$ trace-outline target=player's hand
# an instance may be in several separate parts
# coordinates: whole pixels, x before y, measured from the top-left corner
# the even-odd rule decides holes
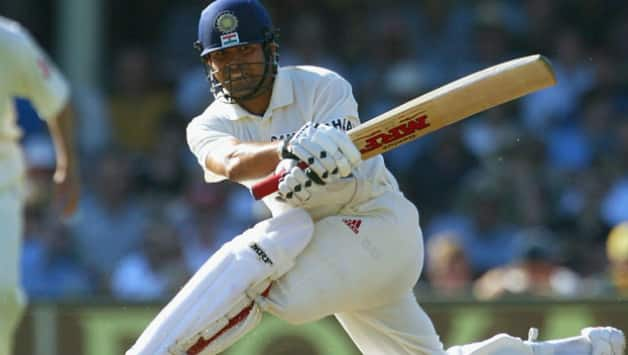
[[[332,179],[349,176],[353,169],[357,167],[361,162],[361,158],[360,153],[345,132],[323,124],[317,125],[308,122],[288,140],[284,144],[282,148],[282,158],[296,158],[306,163],[308,167],[305,172],[308,177],[316,183],[324,185]]]
[[[289,204],[294,207],[299,207],[304,205],[312,198],[314,194],[322,192],[323,186],[324,185],[318,184],[306,175],[305,171],[298,166],[298,160],[292,159],[282,159],[278,165],[275,172],[276,174],[283,175],[278,186],[278,193],[280,198]]]

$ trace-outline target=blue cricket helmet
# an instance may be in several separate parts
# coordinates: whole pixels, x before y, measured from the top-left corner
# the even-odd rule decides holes
[[[207,6],[202,12],[199,24],[197,45],[202,58],[212,52],[234,46],[255,43],[268,43],[276,40],[276,32],[273,27],[269,13],[259,1],[255,0],[216,0]]]

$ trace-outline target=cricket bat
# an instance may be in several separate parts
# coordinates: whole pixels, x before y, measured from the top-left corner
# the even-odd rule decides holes
[[[411,100],[376,117],[348,131],[348,135],[361,153],[361,158],[365,160],[411,141],[480,112],[556,84],[555,75],[548,60],[544,56],[536,54],[508,61],[471,74]],[[260,199],[276,191],[282,175],[273,174],[253,186],[252,193],[255,199]]]

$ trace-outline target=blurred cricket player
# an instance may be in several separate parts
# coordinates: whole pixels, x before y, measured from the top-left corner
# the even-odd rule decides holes
[[[26,175],[25,163],[19,142],[21,132],[17,125],[14,99],[18,97],[29,99],[40,117],[46,120],[54,144],[56,155],[56,168],[53,178],[56,185],[56,194],[57,202],[63,216],[68,217],[75,212],[79,195],[79,184],[76,159],[72,136],[72,113],[69,101],[69,86],[58,70],[26,30],[14,21],[0,16],[0,355],[11,355],[14,333],[26,302],[20,286],[19,259],[21,251],[21,238],[23,227],[23,191]]]

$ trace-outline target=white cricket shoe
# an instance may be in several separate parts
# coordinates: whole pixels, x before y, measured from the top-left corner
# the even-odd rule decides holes
[[[624,355],[626,343],[624,334],[621,330],[611,327],[589,327],[582,329],[581,334],[584,337],[591,343],[592,351],[592,355]]]

